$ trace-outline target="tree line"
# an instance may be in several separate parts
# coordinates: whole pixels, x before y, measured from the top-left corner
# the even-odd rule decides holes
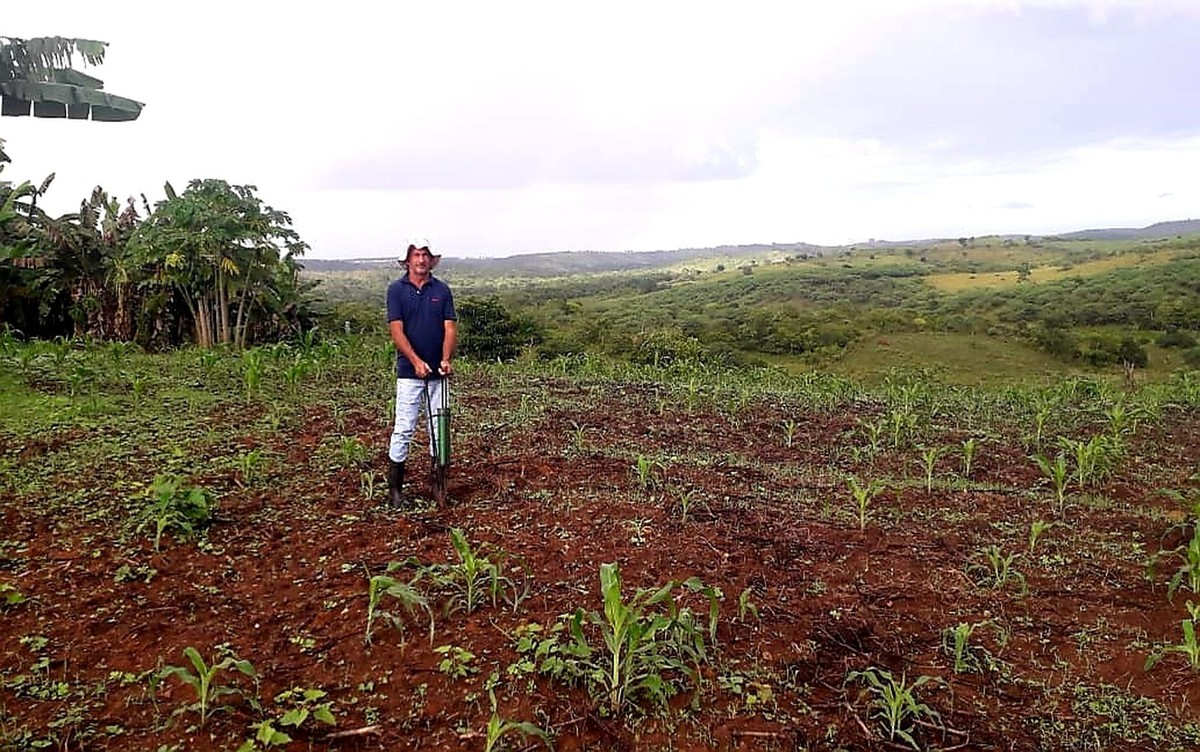
[[[53,182],[53,175],[39,185],[0,183],[0,326],[15,329],[28,337],[70,336],[133,342],[154,350],[193,342],[203,347],[226,344],[240,347],[290,336],[311,325],[313,313],[306,293],[315,283],[301,281],[299,259],[308,247],[291,227],[290,216],[263,203],[252,185],[233,185],[219,179],[194,180],[179,194],[167,183],[166,198],[151,207],[145,196],[121,202],[98,186],[76,211],[53,218],[37,204]]]

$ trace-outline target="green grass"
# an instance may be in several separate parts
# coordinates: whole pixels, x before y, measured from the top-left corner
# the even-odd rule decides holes
[[[875,383],[894,370],[931,369],[946,383],[983,386],[1022,383],[1058,376],[1067,376],[1080,371],[1022,343],[983,336],[949,333],[897,333],[878,336],[853,344],[842,359],[829,365],[829,369],[842,375]]]

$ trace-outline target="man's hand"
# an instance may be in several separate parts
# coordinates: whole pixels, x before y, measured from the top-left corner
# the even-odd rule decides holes
[[[433,371],[431,367],[425,362],[419,359],[413,363],[414,370],[417,378],[424,379],[431,375]]]
[[[443,376],[449,376],[453,370],[452,365],[450,360],[446,359],[441,361],[439,369],[439,374]]]

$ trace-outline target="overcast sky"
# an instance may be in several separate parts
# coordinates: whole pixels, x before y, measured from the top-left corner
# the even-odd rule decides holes
[[[87,71],[105,80],[108,91],[147,103],[139,121],[117,124],[18,118],[0,119],[0,134],[13,161],[2,176],[10,181],[58,176],[44,204],[51,213],[72,212],[97,183],[114,195],[162,200],[166,180],[180,190],[194,177],[257,185],[263,201],[291,215],[313,258],[381,257],[395,253],[409,235],[427,236],[436,250],[456,257],[568,250],[643,250],[774,242],[850,243],[867,240],[1052,232],[1106,226],[1134,226],[1200,216],[1200,103],[1194,79],[1200,69],[1200,1],[1008,1],[639,2],[281,2],[213,0],[197,4],[134,0],[110,3],[47,0],[6,4],[0,34],[22,37],[56,34],[109,41],[106,64]]]

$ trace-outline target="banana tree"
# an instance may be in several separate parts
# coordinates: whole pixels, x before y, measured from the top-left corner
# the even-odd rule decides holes
[[[137,119],[144,105],[140,102],[103,91],[104,81],[70,68],[77,57],[89,66],[103,64],[107,43],[94,40],[57,37],[18,38],[0,35],[0,115],[78,119],[98,121],[128,121]]]

